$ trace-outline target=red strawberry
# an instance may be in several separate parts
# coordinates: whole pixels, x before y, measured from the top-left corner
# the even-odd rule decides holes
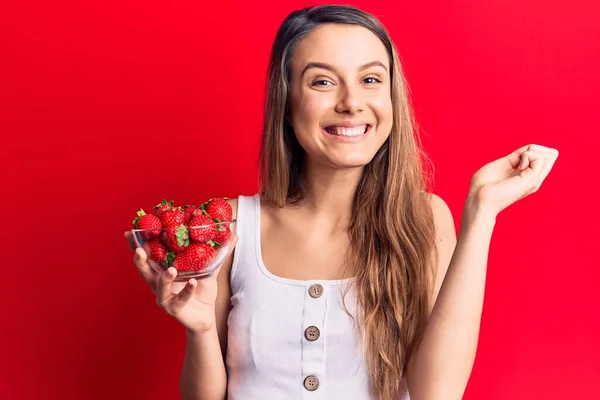
[[[161,218],[162,227],[166,228],[177,227],[185,223],[185,215],[183,211],[180,207],[175,207],[177,208],[172,208],[164,212],[163,216]]]
[[[197,272],[207,267],[214,258],[216,254],[215,249],[209,245],[204,243],[192,243],[179,255],[177,257],[174,265],[179,272]]]
[[[144,247],[147,251],[150,259],[160,264],[162,268],[167,268],[172,263],[174,255],[173,252],[169,251],[161,244],[159,240],[153,240],[146,243]]]
[[[230,237],[231,232],[230,229],[229,224],[225,223],[217,223],[216,226],[217,226],[217,230],[215,235],[213,239],[212,240],[220,245],[222,245],[226,243]]]
[[[209,216],[201,214],[193,216],[189,223],[189,235],[191,240],[198,242],[206,242],[210,240],[215,236],[217,229],[215,223]]]
[[[132,221],[135,229],[149,230],[140,233],[140,236],[145,240],[150,240],[157,237],[160,233],[162,226],[161,222],[159,218],[151,214],[146,214],[144,210],[140,209],[137,214],[138,216]]]
[[[162,231],[160,238],[163,244],[167,249],[171,250],[176,253],[182,252],[189,244],[189,235],[187,227],[185,225],[181,225],[180,227],[167,229]]]
[[[211,199],[206,203],[202,206],[211,217],[220,221],[231,221],[232,215],[232,209],[229,203],[224,199]]]
[[[173,208],[173,201],[168,201],[164,199],[160,203],[155,206],[154,207],[154,213],[157,217],[162,218],[163,214],[170,209]]]
[[[201,208],[197,206],[186,206],[184,209],[184,217],[185,223],[189,223],[189,222],[193,216],[198,214],[202,212]]]

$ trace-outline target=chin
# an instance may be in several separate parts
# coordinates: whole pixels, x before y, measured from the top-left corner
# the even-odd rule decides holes
[[[341,157],[329,160],[329,164],[337,168],[362,168],[369,164],[373,158],[373,156],[355,155],[356,156]]]

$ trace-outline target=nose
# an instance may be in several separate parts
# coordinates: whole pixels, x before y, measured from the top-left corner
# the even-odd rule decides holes
[[[346,86],[344,89],[340,90],[340,98],[336,105],[335,109],[338,113],[351,114],[351,115],[359,113],[364,110],[364,102],[361,96],[358,88],[354,88]]]

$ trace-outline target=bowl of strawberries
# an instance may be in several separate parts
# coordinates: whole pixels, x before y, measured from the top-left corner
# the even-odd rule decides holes
[[[132,232],[136,245],[144,249],[148,257],[148,263],[156,272],[161,272],[172,266],[178,271],[175,281],[185,281],[191,278],[199,279],[210,276],[226,258],[230,249],[233,229],[236,221],[232,217],[232,208],[225,198],[213,198],[199,205],[190,205],[176,206],[173,201],[162,200],[159,204],[155,205],[150,213],[146,213],[143,209],[139,210],[133,224]]]

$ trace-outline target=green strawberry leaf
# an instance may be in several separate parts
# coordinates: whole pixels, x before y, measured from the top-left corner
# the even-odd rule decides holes
[[[163,267],[167,268],[171,266],[175,258],[175,253],[169,250],[166,255],[165,259],[161,263]]]
[[[165,199],[164,198],[161,202],[153,207],[154,209],[158,209],[165,205],[172,206],[174,204],[174,200],[168,201]]]
[[[210,199],[203,203],[200,207],[201,209],[205,210],[208,205],[213,199],[212,197],[211,199]]]
[[[140,217],[146,215],[145,211],[142,209],[141,209],[137,212],[137,216],[133,221],[133,225],[137,227],[137,223],[139,222]]]
[[[189,244],[189,233],[187,227],[184,225],[180,225],[176,230],[175,236],[176,236],[178,246],[188,246]]]

